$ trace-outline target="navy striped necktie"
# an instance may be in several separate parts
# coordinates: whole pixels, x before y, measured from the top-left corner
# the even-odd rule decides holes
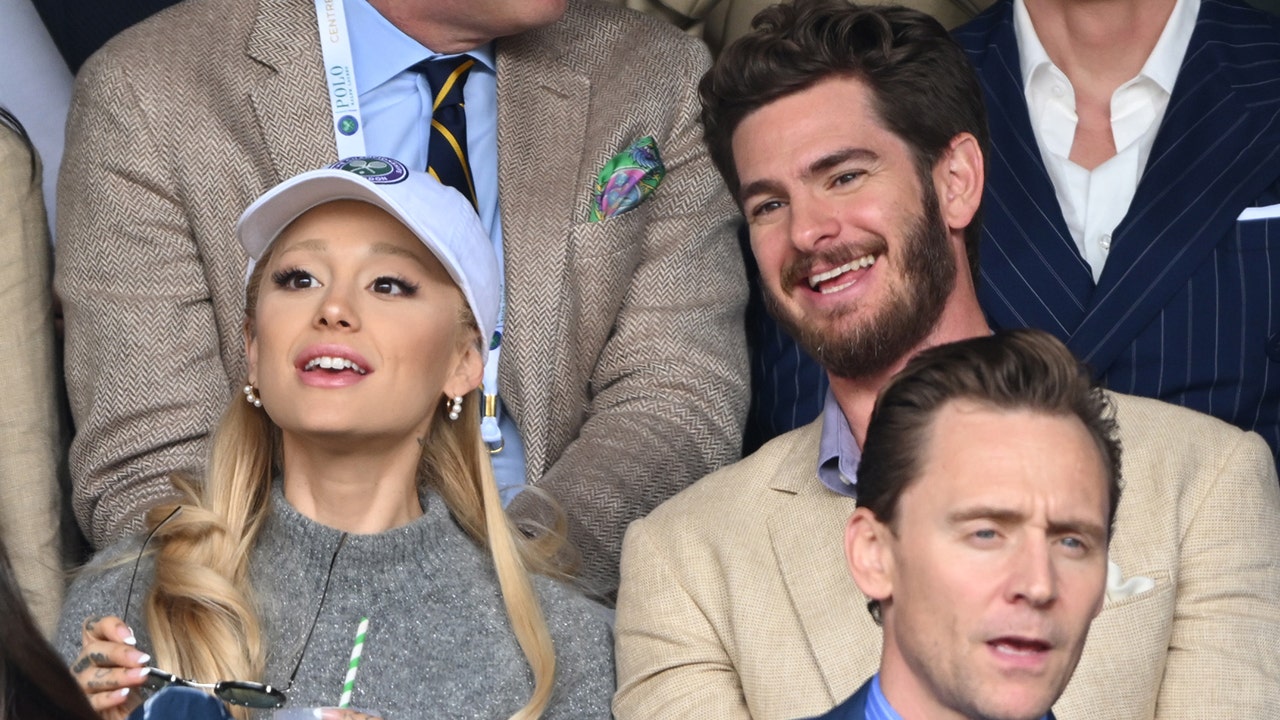
[[[466,54],[454,57],[428,60],[417,63],[410,69],[425,76],[433,92],[433,106],[428,151],[428,172],[442,183],[455,188],[478,209],[478,202],[467,154],[465,107],[463,100],[463,88],[475,60]]]

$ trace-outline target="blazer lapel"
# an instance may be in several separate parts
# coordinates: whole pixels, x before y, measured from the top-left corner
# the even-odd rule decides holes
[[[549,29],[497,41],[499,178],[506,284],[506,322],[499,373],[505,403],[520,427],[529,470],[541,472],[548,450],[547,421],[555,416],[552,374],[566,372],[563,319],[572,279],[568,277],[569,235],[565,229],[585,219],[574,215],[582,185],[579,163],[586,132],[586,110],[590,105],[589,79],[564,63],[556,34]]]
[[[776,560],[795,613],[803,628],[817,666],[821,670],[832,704],[845,700],[850,687],[857,687],[867,676],[858,674],[859,663],[851,661],[851,655],[867,655],[866,648],[873,648],[878,662],[882,638],[879,627],[869,621],[859,622],[858,618],[866,615],[865,600],[848,572],[843,549],[844,526],[856,506],[852,499],[835,495],[820,484],[811,464],[796,463],[794,472],[779,478],[772,489],[794,496],[769,518],[767,523]],[[848,628],[848,632],[832,632],[832,628]],[[816,458],[816,451],[806,456]]]
[[[1233,62],[1221,49],[1241,41],[1231,35],[1233,27],[1219,18],[1221,4],[1206,0],[1144,174],[1127,215],[1113,234],[1113,246],[1086,316],[1068,345],[1084,360],[1103,372],[1187,282],[1223,238],[1229,236],[1239,212],[1269,187],[1280,159],[1280,118],[1273,98],[1268,106],[1255,103],[1247,96],[1247,87],[1275,80]]]
[[[1042,327],[1065,339],[1078,327],[1094,286],[1091,272],[1072,239],[1032,131],[1022,83],[1011,2],[1004,2],[956,35],[977,67],[989,113],[991,140],[984,208],[984,230],[981,251],[982,280],[978,292],[993,324],[999,327],[1030,326]]]
[[[263,150],[269,156],[278,181],[338,160],[327,99],[328,93],[319,44],[318,28],[311,4],[282,0],[263,0],[246,48],[247,55],[272,70],[251,83],[248,91],[256,122],[264,142]]]

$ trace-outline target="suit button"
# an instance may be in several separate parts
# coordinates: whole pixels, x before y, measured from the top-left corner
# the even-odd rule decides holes
[[[1280,333],[1279,333],[1270,337],[1267,343],[1266,352],[1269,358],[1274,362],[1280,363]]]

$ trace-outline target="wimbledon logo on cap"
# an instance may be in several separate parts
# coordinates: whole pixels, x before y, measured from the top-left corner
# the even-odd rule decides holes
[[[332,164],[329,168],[352,172],[378,185],[400,183],[408,177],[409,172],[405,165],[399,161],[392,158],[380,156],[371,156],[367,157],[353,157],[344,159]]]

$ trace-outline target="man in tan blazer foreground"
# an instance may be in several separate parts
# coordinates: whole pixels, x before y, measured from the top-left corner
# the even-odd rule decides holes
[[[525,449],[526,478],[550,494],[568,514],[570,539],[582,551],[584,583],[606,595],[616,586],[618,557],[625,525],[692,481],[738,456],[747,396],[747,370],[741,314],[746,295],[732,203],[703,145],[694,83],[710,62],[702,43],[655,19],[587,0],[488,0],[481,2],[370,0],[370,5],[412,41],[442,54],[492,45],[496,66],[498,187],[506,280],[506,325],[498,376],[504,406],[518,425]],[[244,256],[231,230],[238,215],[255,197],[283,179],[338,159],[314,3],[296,0],[190,0],[121,33],[78,73],[63,168],[56,286],[66,305],[68,384],[78,430],[71,456],[77,520],[96,547],[139,529],[142,510],[172,495],[168,475],[203,467],[209,429],[246,380],[242,338]],[[587,221],[596,176],[609,160],[645,136],[653,136],[667,173],[651,197],[623,215]],[[512,504],[515,515],[534,515],[537,496],[525,491]]]
[[[910,10],[851,9],[843,2],[802,2],[775,10],[766,27],[727,49],[703,84],[704,120],[714,156],[749,220],[752,246],[775,314],[828,371],[833,392],[819,421],[777,439],[743,462],[705,478],[632,525],[625,540],[617,626],[619,689],[614,708],[618,718],[790,718],[821,714],[854,692],[877,668],[882,639],[844,565],[840,537],[854,506],[852,482],[870,411],[880,387],[919,349],[989,333],[975,296],[973,278],[986,145],[985,115],[973,70],[940,25]],[[1120,428],[1125,486],[1111,546],[1107,597],[1073,679],[1053,711],[1062,720],[1225,717],[1270,719],[1280,705],[1280,489],[1267,446],[1260,438],[1203,415],[1147,399],[1112,395]]]
[[[1090,624],[1104,606],[1109,541],[1121,495],[1118,432],[1106,395],[1062,342],[1040,330],[1019,330],[943,344],[918,353],[880,394],[868,425],[857,477],[857,508],[845,528],[844,547],[850,575],[869,600],[867,610],[883,630],[883,649],[877,673],[849,698],[817,720],[883,719],[889,710],[911,720],[1054,720],[1050,708],[1065,688],[1082,653]]]

